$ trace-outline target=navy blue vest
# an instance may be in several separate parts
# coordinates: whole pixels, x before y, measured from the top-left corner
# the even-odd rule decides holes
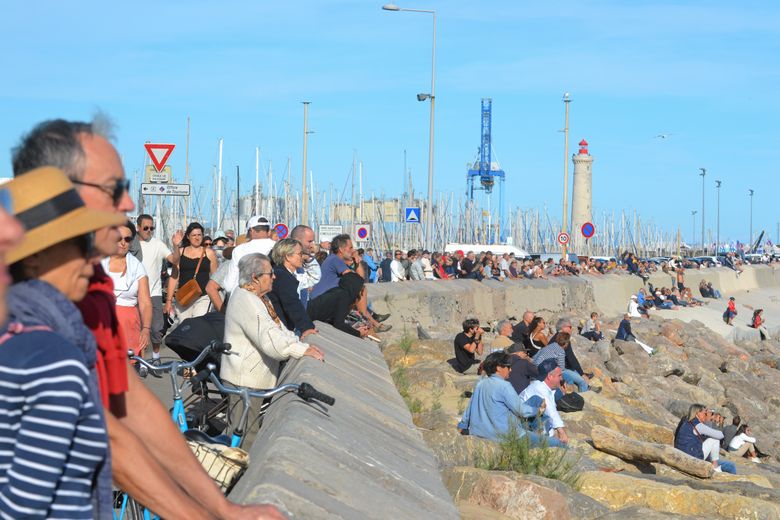
[[[675,448],[680,450],[698,459],[703,460],[702,440],[693,429],[701,422],[696,418],[690,421],[681,421],[676,433],[674,444]]]

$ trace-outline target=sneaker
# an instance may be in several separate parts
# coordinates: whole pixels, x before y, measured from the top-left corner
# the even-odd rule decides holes
[[[389,331],[392,327],[392,325],[382,324],[381,324],[375,329],[377,333],[379,333]]]
[[[373,319],[380,323],[386,321],[390,316],[390,314],[383,314],[373,313],[372,315]]]
[[[720,466],[716,466],[715,468],[714,466],[714,471],[720,473],[722,473],[722,470]]]
[[[758,457],[754,457],[750,459],[750,460],[755,463],[762,463],[762,462]]]
[[[150,365],[156,366],[160,366],[161,362],[160,358],[154,358],[149,361]],[[149,372],[153,377],[158,378],[162,378],[162,375],[158,374],[157,372],[151,371]],[[146,369],[146,366],[142,368]]]

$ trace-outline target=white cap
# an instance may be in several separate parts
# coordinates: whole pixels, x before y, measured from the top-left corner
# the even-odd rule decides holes
[[[634,300],[638,299],[637,295],[633,295],[633,293],[630,297],[632,299],[636,299]]]
[[[247,228],[252,228],[258,226],[270,226],[270,221],[264,216],[252,216],[247,222]]]

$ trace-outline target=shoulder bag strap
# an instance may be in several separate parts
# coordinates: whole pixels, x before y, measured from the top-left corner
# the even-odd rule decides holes
[[[197,264],[195,272],[193,276],[193,280],[195,279],[198,273],[203,259],[206,255],[206,250],[205,246],[202,246],[203,248],[202,254]]]

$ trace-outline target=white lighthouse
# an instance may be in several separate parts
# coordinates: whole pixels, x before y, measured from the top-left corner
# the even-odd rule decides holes
[[[572,156],[574,165],[571,223],[572,252],[581,255],[585,254],[585,240],[581,232],[582,225],[588,222],[592,222],[592,169],[593,157],[589,154],[587,141],[583,139],[579,144],[580,147],[578,153]]]

